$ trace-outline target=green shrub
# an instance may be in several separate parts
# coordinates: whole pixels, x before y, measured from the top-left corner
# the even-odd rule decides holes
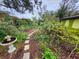
[[[7,34],[6,31],[7,33],[6,28],[8,24],[9,23],[4,22],[0,22],[0,41],[2,41]]]
[[[38,33],[36,34],[35,34],[34,38],[39,41],[44,42],[49,42],[50,40],[50,36],[44,33]]]
[[[27,26],[28,24],[32,24],[30,22],[32,21],[27,21],[27,19],[16,19],[15,21],[15,25],[18,27],[22,25],[26,25]]]
[[[4,30],[0,29],[0,41],[2,41],[7,34]]]
[[[57,59],[57,58],[56,54],[49,49],[50,48],[45,48],[43,55],[43,59]]]
[[[22,31],[31,29],[33,27],[28,24],[27,25],[23,25],[19,26],[19,28],[18,29]]]
[[[21,41],[27,38],[27,34],[24,32],[18,30],[15,26],[11,25],[10,25],[6,22],[1,22],[0,25],[0,41],[2,41],[6,35],[9,35],[17,37],[18,41]]]
[[[27,39],[27,34],[24,32],[19,32],[16,36],[18,41],[23,41]]]

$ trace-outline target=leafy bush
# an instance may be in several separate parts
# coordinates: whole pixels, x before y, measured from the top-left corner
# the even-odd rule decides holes
[[[57,58],[56,54],[52,52],[49,48],[45,48],[43,55],[43,59],[57,59]]]
[[[18,41],[23,41],[27,39],[27,34],[24,32],[19,32],[16,36]]]
[[[44,33],[36,33],[34,36],[35,39],[42,42],[49,42],[50,40],[50,36]]]
[[[39,42],[39,46],[42,52],[42,58],[45,59],[58,59],[58,55],[55,53],[48,47],[46,42]]]
[[[1,22],[0,25],[0,39],[3,40],[6,35],[9,35],[17,37],[18,41],[21,41],[27,38],[27,34],[23,32],[18,30],[15,26],[11,25],[10,25],[6,22]]]
[[[29,25],[29,24],[27,25],[22,25],[17,28],[22,31],[31,29],[33,27]]]
[[[33,23],[29,20],[27,19],[16,19],[15,21],[15,25],[19,27],[19,26],[24,25],[28,25]]]
[[[0,41],[4,40],[2,39],[7,35],[6,31],[7,33],[6,28],[8,24],[9,23],[4,22],[0,22]]]
[[[4,30],[0,29],[0,41],[2,41],[7,34],[6,33]]]
[[[19,32],[19,31],[15,26],[9,25],[5,28],[7,28],[7,31],[8,35],[16,36]]]

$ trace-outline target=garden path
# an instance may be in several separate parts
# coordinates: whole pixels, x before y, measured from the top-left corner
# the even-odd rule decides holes
[[[39,30],[34,29],[33,30],[29,30],[28,32],[28,36],[27,39],[29,39],[25,41],[24,52],[23,59],[30,59],[30,41],[31,37],[34,33],[38,31]]]

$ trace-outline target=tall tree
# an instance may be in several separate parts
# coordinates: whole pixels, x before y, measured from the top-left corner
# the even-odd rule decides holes
[[[41,1],[37,0],[3,0],[3,4],[2,2],[0,5],[11,9],[14,9],[18,12],[23,13],[27,10],[30,10],[28,11],[33,12],[35,6],[37,6],[38,9],[38,7],[41,8],[42,2],[42,0]]]
[[[70,16],[75,15],[76,12],[78,8],[78,6],[76,6],[76,2],[77,4],[79,0],[62,0],[61,4],[60,2],[60,7],[58,11],[57,12],[57,16],[60,18],[66,17]]]

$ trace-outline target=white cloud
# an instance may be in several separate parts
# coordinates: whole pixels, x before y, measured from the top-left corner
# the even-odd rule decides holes
[[[0,0],[0,3],[3,3],[3,0]]]
[[[54,11],[58,9],[59,8],[59,4],[60,0],[41,0],[43,1],[43,5],[47,5],[47,10],[54,10]],[[26,18],[30,18],[35,16],[38,17],[37,11],[35,11],[35,15],[32,15],[28,13],[24,14],[17,13],[15,10],[13,13],[15,13],[10,15],[16,16],[20,18],[23,18],[21,17]],[[12,13],[13,12],[8,9],[6,8],[1,10],[6,10],[11,12]],[[0,2],[1,4],[3,0],[0,0]]]
[[[60,0],[49,0],[50,3],[56,3]]]

